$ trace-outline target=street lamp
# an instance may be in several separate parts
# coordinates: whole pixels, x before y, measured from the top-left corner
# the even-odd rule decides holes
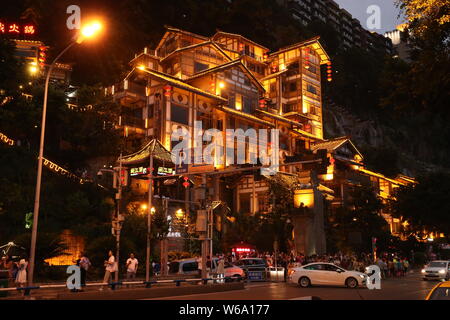
[[[47,71],[44,93],[44,98],[42,116],[41,131],[39,151],[38,162],[38,167],[36,184],[34,208],[33,213],[33,221],[30,252],[30,266],[28,280],[29,286],[33,285],[33,279],[35,263],[35,258],[37,235],[38,217],[39,213],[40,197],[42,175],[44,143],[46,122],[46,118],[49,82],[51,74],[56,63],[64,53],[76,44],[80,44],[85,40],[93,37],[101,31],[102,27],[100,22],[96,21],[85,25],[69,45],[63,50],[59,54],[52,62]]]

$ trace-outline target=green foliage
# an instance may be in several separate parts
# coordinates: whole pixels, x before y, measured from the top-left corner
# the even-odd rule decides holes
[[[450,223],[448,217],[450,210],[450,205],[448,199],[450,192],[450,174],[443,172],[436,172],[423,175],[418,177],[418,184],[416,185],[398,188],[395,194],[396,199],[391,202],[392,209],[396,217],[401,217],[409,222],[410,226],[409,232],[417,232],[420,236],[424,231],[433,232],[442,232],[447,235],[450,234]]]
[[[371,241],[372,237],[377,237],[377,247],[382,250],[386,250],[390,242],[390,233],[388,224],[385,220],[379,213],[383,206],[381,200],[377,197],[372,188],[360,186],[353,189],[348,200],[343,207],[339,207],[333,212],[329,212],[326,223],[327,243],[330,252],[340,251],[347,252],[355,251],[362,252],[369,252],[373,249]]]

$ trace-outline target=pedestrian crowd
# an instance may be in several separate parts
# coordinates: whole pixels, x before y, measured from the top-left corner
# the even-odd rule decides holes
[[[279,253],[276,255],[273,253],[266,252],[262,253],[255,252],[255,253],[240,257],[255,257],[264,259],[269,267],[284,267],[286,271],[289,267],[296,267],[316,262],[321,262],[332,263],[346,270],[358,271],[364,273],[367,267],[371,265],[377,265],[380,269],[383,278],[392,278],[405,276],[410,268],[410,262],[408,258],[398,254],[381,253],[375,260],[372,254],[360,253],[362,254],[345,254],[341,253],[333,254],[315,255],[307,256],[303,254],[294,255],[294,254]]]

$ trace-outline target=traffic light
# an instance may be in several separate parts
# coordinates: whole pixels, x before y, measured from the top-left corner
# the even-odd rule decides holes
[[[325,149],[318,149],[317,152],[318,159],[322,160],[321,161],[321,162],[317,167],[317,174],[321,175],[322,174],[327,174],[327,169],[330,164],[330,160],[328,156],[328,151]]]

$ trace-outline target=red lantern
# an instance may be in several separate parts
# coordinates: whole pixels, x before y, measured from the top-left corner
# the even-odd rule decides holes
[[[332,80],[332,64],[330,60],[328,63],[327,61],[327,78],[328,82],[331,82]]]
[[[190,185],[189,181],[188,183],[189,178],[187,177],[183,177],[184,181],[182,184],[185,188],[188,188]]]
[[[43,68],[45,65],[46,57],[47,53],[46,52],[48,48],[44,46],[40,46],[39,49],[39,57],[38,59],[40,67]]]
[[[244,44],[243,43],[239,43],[239,51],[241,54],[244,50]]]
[[[266,60],[268,59],[268,55],[266,52],[263,56],[263,59]]]
[[[259,100],[259,106],[261,109],[265,109],[266,107],[266,100],[263,98]]]
[[[164,89],[164,94],[166,97],[170,97],[171,95],[172,87],[169,85],[165,85],[163,89]]]
[[[311,132],[311,126],[309,123],[304,126],[305,131],[310,132]]]

